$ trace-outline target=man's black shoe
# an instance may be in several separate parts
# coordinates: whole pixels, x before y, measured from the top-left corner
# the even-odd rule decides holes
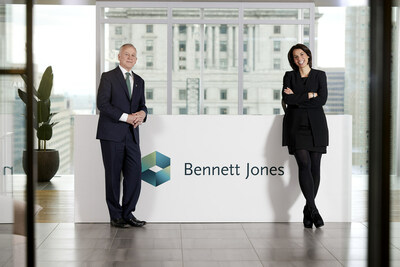
[[[111,220],[110,222],[111,226],[119,228],[125,228],[129,227],[125,221],[124,219],[120,218],[119,219]]]
[[[141,227],[145,225],[147,223],[144,221],[137,220],[134,216],[132,218],[125,220],[127,224],[128,224],[134,227]]]

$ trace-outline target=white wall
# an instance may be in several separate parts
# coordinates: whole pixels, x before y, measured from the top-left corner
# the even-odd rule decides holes
[[[281,138],[282,116],[191,116],[155,115],[149,117],[147,122],[141,126],[141,143],[142,157],[157,151],[171,158],[171,179],[156,187],[142,181],[142,190],[135,214],[138,218],[153,222],[291,222],[302,221],[302,211],[305,201],[300,191],[297,175],[297,166],[293,157],[288,155],[287,148],[281,146]],[[347,115],[327,116],[330,132],[330,144],[327,154],[322,157],[321,184],[317,200],[318,207],[325,220],[334,222],[351,221],[351,117]],[[99,141],[95,139],[98,116],[76,116],[75,121],[75,222],[108,222],[109,218],[105,200],[104,185],[104,172]],[[228,167],[228,175],[190,175],[185,169],[186,162],[201,168],[207,166]],[[265,167],[276,167],[275,175],[251,175],[247,179],[247,164],[258,168]]]

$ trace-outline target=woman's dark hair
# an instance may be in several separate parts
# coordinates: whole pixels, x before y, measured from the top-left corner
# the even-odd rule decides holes
[[[309,57],[308,62],[309,67],[310,66],[311,69],[312,65],[312,55],[310,49],[306,46],[299,43],[293,46],[292,46],[288,53],[288,58],[290,65],[294,71],[299,69],[297,65],[295,64],[293,55],[293,51],[296,49],[300,49],[304,51]]]

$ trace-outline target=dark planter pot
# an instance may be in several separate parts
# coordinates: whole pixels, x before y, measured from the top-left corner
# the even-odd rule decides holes
[[[47,182],[51,180],[54,176],[58,170],[59,166],[59,154],[58,150],[50,149],[46,149],[48,150],[34,150],[34,155],[37,159],[38,182]],[[26,174],[27,172],[26,160],[27,156],[27,151],[23,151],[23,168],[25,172]]]

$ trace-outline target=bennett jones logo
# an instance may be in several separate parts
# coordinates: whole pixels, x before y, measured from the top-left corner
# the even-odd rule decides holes
[[[164,155],[157,151],[155,151],[142,158],[142,180],[156,187],[170,180],[170,158]]]

